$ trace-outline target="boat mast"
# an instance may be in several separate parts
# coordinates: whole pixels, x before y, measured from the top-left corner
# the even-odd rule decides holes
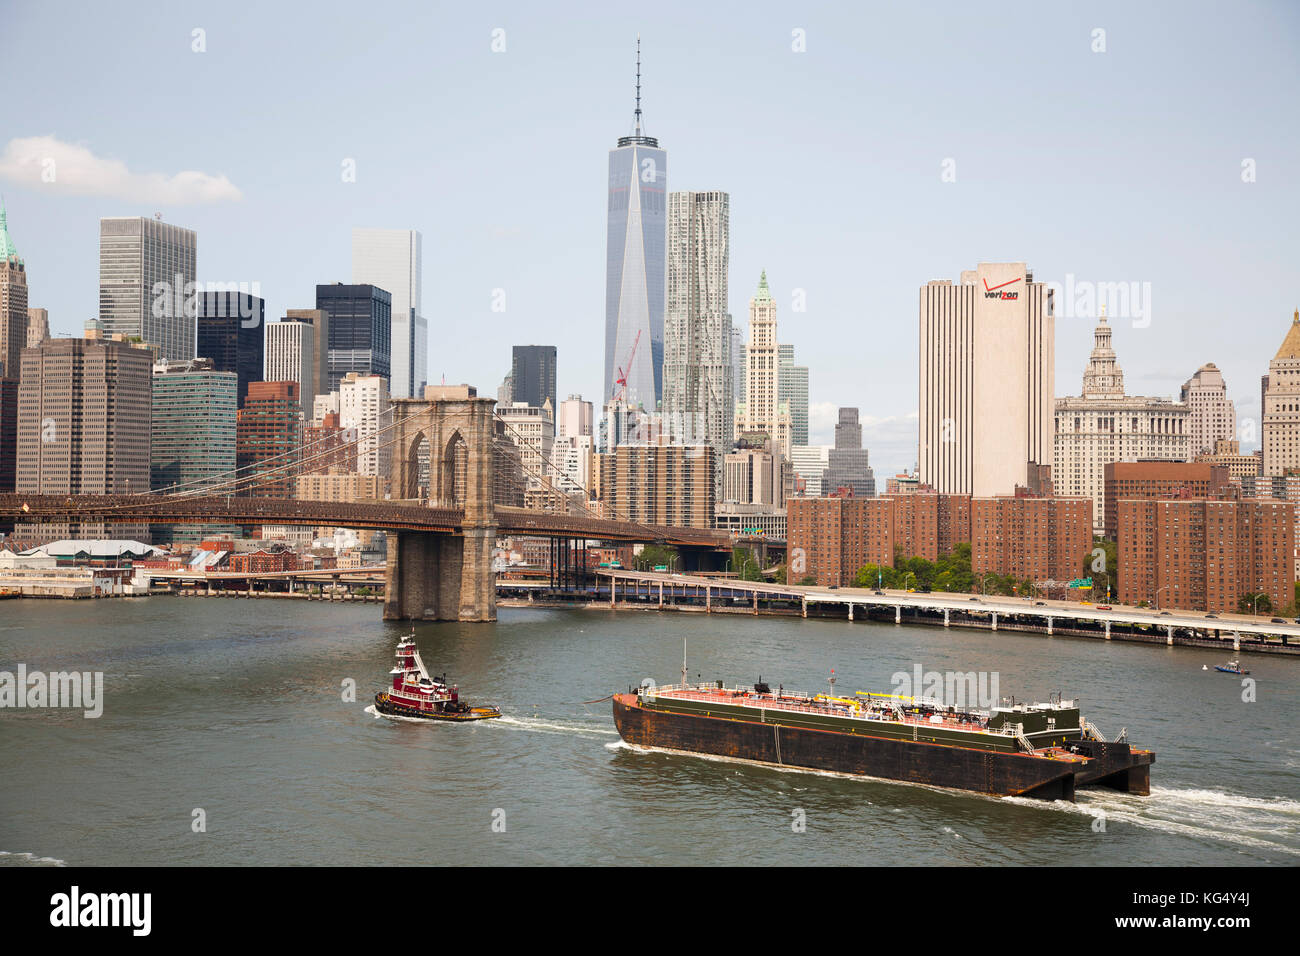
[[[686,639],[684,636],[683,641],[683,657],[681,674],[682,676],[682,686],[685,690],[687,683],[687,679],[688,673],[686,651]]]

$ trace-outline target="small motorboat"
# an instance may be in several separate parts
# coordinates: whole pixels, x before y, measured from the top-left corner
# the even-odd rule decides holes
[[[1240,675],[1249,675],[1249,670],[1241,668],[1238,660],[1235,659],[1223,665],[1216,665],[1215,669],[1216,671]]]

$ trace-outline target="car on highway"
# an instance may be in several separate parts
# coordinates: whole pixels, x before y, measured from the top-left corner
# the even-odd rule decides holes
[[[1046,602],[1042,601],[1036,601],[1034,606],[1046,606]]]
[[[1217,615],[1212,613],[1209,613],[1205,615],[1206,618],[1217,619]]]
[[[1098,610],[1108,611],[1112,610],[1112,607],[1108,605],[1097,605],[1096,608]]]

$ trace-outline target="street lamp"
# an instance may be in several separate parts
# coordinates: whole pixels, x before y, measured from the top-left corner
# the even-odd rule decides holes
[[[1155,609],[1159,611],[1159,598],[1160,592],[1168,588],[1170,586],[1166,585],[1157,589],[1155,596]]]
[[[903,589],[906,593],[907,589],[907,580],[908,576],[915,578],[916,576],[914,572],[909,571],[905,573],[903,580]]]
[[[981,594],[987,596],[986,586],[987,588],[987,581],[989,577],[996,576],[991,572],[984,574],[981,580]]]
[[[1262,586],[1257,584],[1257,592],[1253,598],[1254,606],[1253,616],[1258,616],[1258,602],[1260,598],[1266,596],[1262,591]]]

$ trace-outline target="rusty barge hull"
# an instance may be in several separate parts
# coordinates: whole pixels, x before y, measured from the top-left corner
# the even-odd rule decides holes
[[[1108,744],[1105,760],[1065,761],[1038,756],[789,726],[781,723],[649,710],[639,705],[636,694],[616,694],[613,699],[613,718],[623,740],[633,745],[758,762],[788,768],[844,773],[995,795],[1074,801],[1076,787],[1096,783],[1139,794],[1149,793],[1149,753],[1130,751],[1126,744]]]

